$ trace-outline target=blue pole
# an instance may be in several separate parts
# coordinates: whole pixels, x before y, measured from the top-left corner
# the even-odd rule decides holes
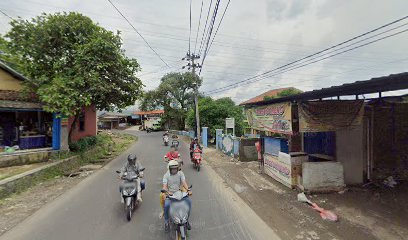
[[[208,127],[202,127],[202,142],[204,147],[208,147]]]
[[[52,149],[55,150],[60,150],[61,140],[61,118],[59,114],[53,113],[53,118],[52,137]]]

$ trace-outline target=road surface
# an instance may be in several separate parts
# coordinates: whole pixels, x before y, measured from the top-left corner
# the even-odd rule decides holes
[[[162,145],[161,133],[149,133],[133,131],[127,132],[139,136],[139,141],[126,152],[122,154],[103,168],[86,179],[52,202],[46,205],[34,214],[2,236],[0,240],[56,240],[89,239],[106,240],[119,239],[123,240],[132,239],[148,240],[173,239],[163,230],[163,220],[158,217],[160,213],[159,194],[161,187],[162,177],[166,170],[162,158],[170,148]],[[278,239],[272,230],[268,228],[264,222],[229,188],[224,184],[219,176],[208,166],[204,165],[199,173],[194,170],[189,162],[188,146],[182,142],[179,150],[186,165],[182,168],[186,175],[188,183],[193,185],[192,208],[191,222],[192,226],[188,239],[235,239],[239,240],[258,239]],[[129,152],[135,152],[145,169],[146,189],[143,194],[143,202],[136,210],[131,221],[127,222],[120,199],[117,176],[115,171],[122,166]]]

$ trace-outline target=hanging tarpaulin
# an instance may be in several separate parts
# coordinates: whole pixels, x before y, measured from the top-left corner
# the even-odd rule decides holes
[[[268,131],[277,133],[288,134],[292,134],[292,112],[290,103],[281,103],[277,104],[273,104],[265,106],[247,109],[246,113],[250,126],[255,129],[262,131]]]
[[[304,102],[298,104],[299,118],[299,124],[300,132],[325,132],[334,131],[351,128],[361,125],[362,123],[364,112],[364,100],[352,100],[348,101],[342,100],[329,100],[327,101]]]

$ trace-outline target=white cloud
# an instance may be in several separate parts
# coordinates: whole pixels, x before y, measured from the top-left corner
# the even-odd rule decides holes
[[[233,83],[274,68],[382,25],[404,16],[408,7],[408,1],[404,0],[344,0],[340,1],[318,0],[258,0],[254,1],[240,0],[232,0],[216,39],[206,60],[202,75],[204,82],[201,91],[207,91]],[[173,68],[169,69],[160,61],[106,0],[73,1],[55,0],[2,0],[0,4],[0,8],[14,18],[19,15],[25,18],[32,17],[42,12],[71,11],[78,11],[83,13],[110,30],[122,30],[126,52],[131,56],[137,58],[143,69],[140,75],[148,90],[157,86],[162,75],[169,71],[180,70],[181,64],[180,60],[188,49],[189,25],[189,1],[176,1],[160,0],[152,1],[111,0],[116,4],[156,50]],[[231,96],[238,103],[272,88],[293,86],[303,90],[310,90],[399,72],[406,71],[408,46],[407,41],[408,33],[400,35],[318,63],[251,84],[217,94],[215,97]],[[201,1],[193,1],[193,19],[192,46],[194,46]],[[10,28],[5,23],[9,20],[4,16],[0,16],[0,33],[4,33]],[[208,8],[209,0],[204,0],[203,16],[201,22],[202,31]],[[221,1],[219,19],[227,1]],[[198,45],[200,45],[201,31],[198,36]]]

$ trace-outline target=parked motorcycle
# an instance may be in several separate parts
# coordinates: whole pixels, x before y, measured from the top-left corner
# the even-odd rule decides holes
[[[197,171],[200,171],[200,169],[202,158],[202,151],[200,149],[196,148],[193,153],[193,157],[192,160],[194,165],[195,166],[193,167],[197,169]]]
[[[169,144],[169,138],[166,134],[163,138],[164,144],[166,146],[170,145]]]
[[[187,192],[177,191],[170,196],[166,190],[161,190],[161,192],[167,194],[167,197],[171,200],[169,212],[170,222],[170,229],[175,230],[175,240],[187,240],[187,232],[188,228],[187,225],[188,219],[188,215],[190,210],[189,206],[185,200],[189,195]],[[192,187],[191,185],[189,191]],[[171,230],[169,233],[171,234]]]
[[[137,179],[139,178],[139,174],[138,173],[130,172],[125,172],[121,179],[124,180],[123,187],[122,185],[121,190],[122,196],[124,200],[124,208],[126,217],[128,221],[130,221],[132,217],[133,212],[139,202],[136,201],[138,192],[137,191]],[[142,172],[146,168],[142,168],[138,171]],[[115,171],[119,174],[121,174],[119,170]],[[143,191],[143,186],[142,189]]]

